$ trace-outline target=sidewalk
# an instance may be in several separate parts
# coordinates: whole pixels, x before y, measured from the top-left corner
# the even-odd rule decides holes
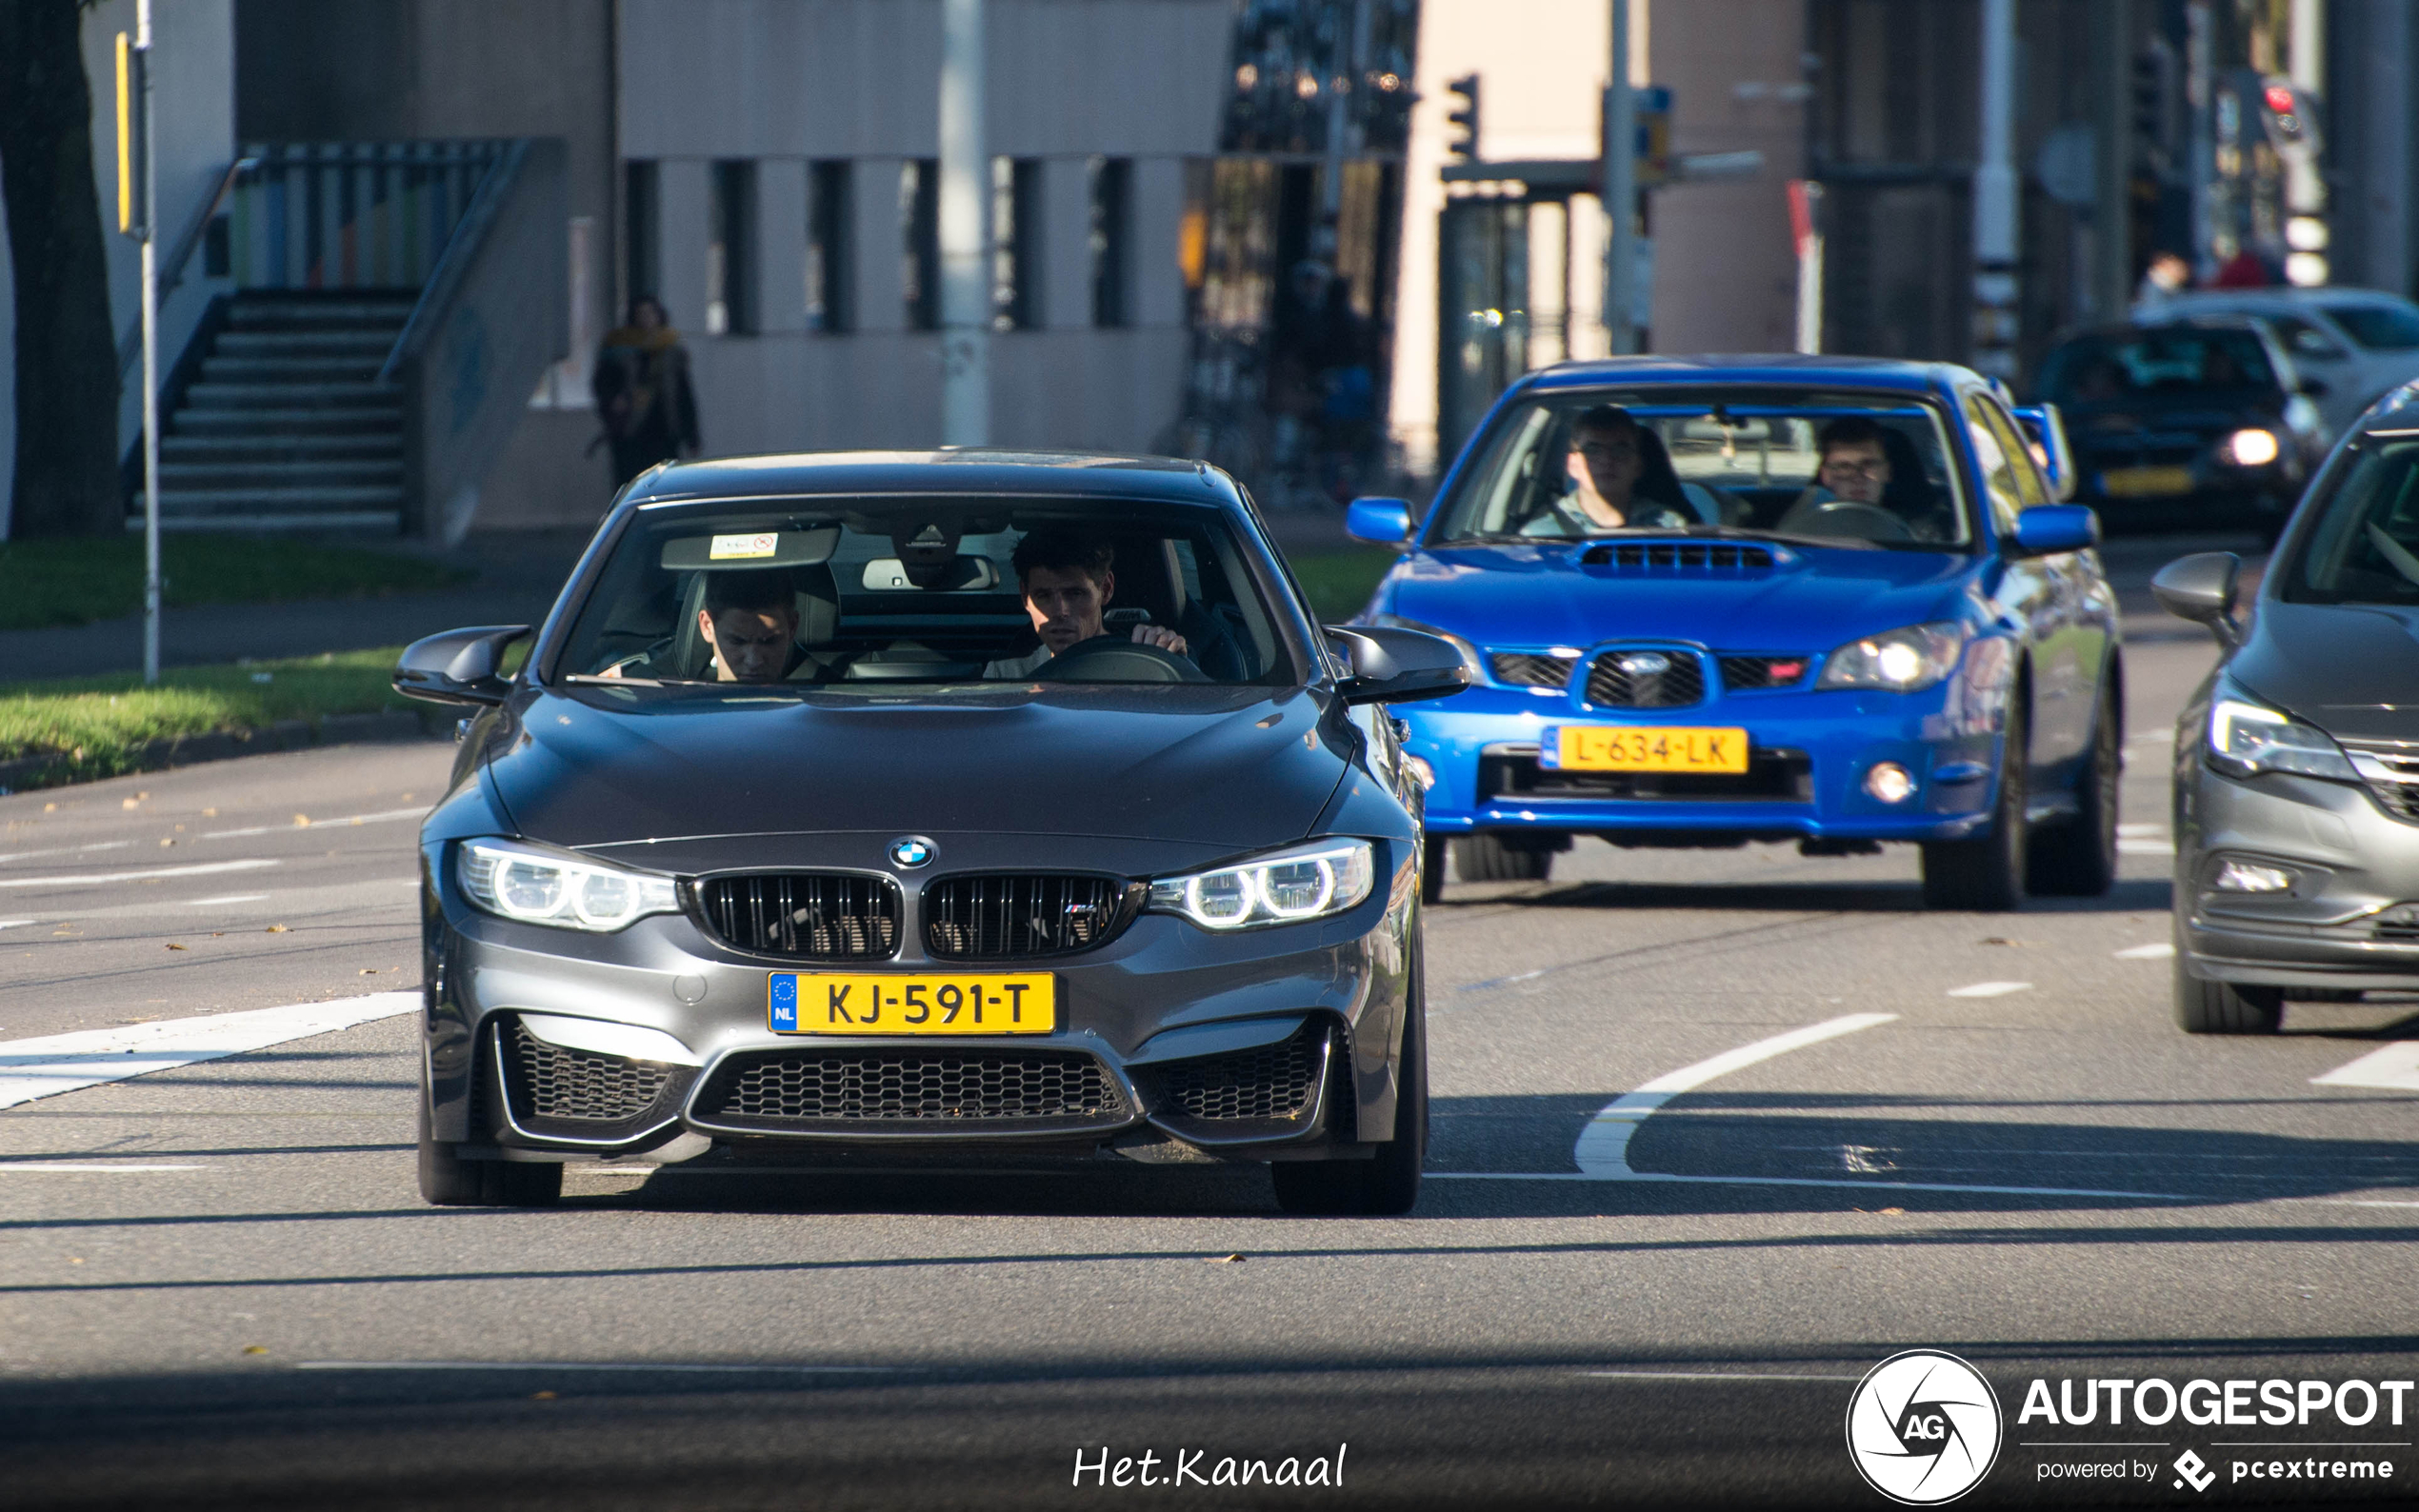
[[[163,666],[207,665],[401,645],[445,629],[475,625],[539,624],[588,541],[587,532],[507,532],[474,537],[438,558],[480,572],[478,581],[463,587],[431,593],[258,605],[221,605],[165,608],[162,615],[161,658]],[[0,681],[90,676],[141,669],[144,619],[138,614],[82,626],[0,632]]]

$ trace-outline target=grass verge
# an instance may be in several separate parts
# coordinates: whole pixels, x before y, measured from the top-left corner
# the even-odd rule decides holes
[[[0,762],[46,758],[35,779],[12,785],[26,787],[98,779],[139,769],[151,743],[182,737],[262,729],[282,721],[422,707],[393,691],[389,680],[401,648],[389,647],[249,664],[164,669],[159,685],[146,688],[137,674],[0,685]]]
[[[1367,605],[1379,580],[1399,559],[1396,552],[1381,547],[1367,547],[1289,554],[1289,560],[1312,609],[1322,623],[1341,623],[1358,614]]]
[[[438,562],[396,552],[271,536],[177,534],[162,538],[164,598],[170,607],[373,597],[452,587],[473,580],[475,573]],[[145,558],[139,535],[115,538],[0,542],[0,630],[79,625],[140,611]]]

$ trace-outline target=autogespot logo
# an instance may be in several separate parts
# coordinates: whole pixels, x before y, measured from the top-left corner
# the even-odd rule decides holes
[[[1847,1438],[1852,1460],[1868,1482],[1886,1497],[1908,1505],[1933,1505],[1955,1500],[1979,1483],[1994,1462],[2002,1442],[2003,1422],[1995,1397],[1986,1380],[1962,1359],[1934,1350],[1910,1350],[1886,1359],[1864,1377],[1852,1395],[1847,1421]]]
[[[914,869],[928,865],[936,853],[936,847],[930,840],[917,836],[908,836],[893,840],[888,848],[888,856],[893,866],[902,869]]]

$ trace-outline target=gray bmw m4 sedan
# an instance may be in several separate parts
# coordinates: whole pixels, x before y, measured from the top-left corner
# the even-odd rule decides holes
[[[2194,1033],[2267,1033],[2278,1028],[2287,999],[2345,1001],[2373,990],[2419,989],[2419,385],[2393,392],[2352,428],[2311,486],[2271,559],[2246,627],[2235,620],[2237,559],[2228,552],[2189,555],[2162,569],[2152,588],[2170,612],[2209,625],[2225,652],[2178,722],[2175,768],[2176,1011],[2182,1028]]]
[[[394,685],[413,696],[471,706],[449,791],[422,827],[425,1046],[418,1171],[432,1204],[546,1204],[573,1159],[834,1168],[996,1162],[1269,1162],[1284,1206],[1315,1213],[1403,1212],[1417,1197],[1427,1115],[1421,987],[1422,791],[1385,705],[1458,692],[1466,673],[1451,646],[1409,630],[1320,627],[1242,490],[1216,468],[1171,460],[951,450],[774,457],[662,467],[634,481],[606,518],[544,626],[459,629],[407,649]]]

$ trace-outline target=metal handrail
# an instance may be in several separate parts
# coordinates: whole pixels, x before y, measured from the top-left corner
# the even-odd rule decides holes
[[[213,194],[190,221],[164,266],[159,270],[156,296],[164,307],[168,296],[179,286],[185,269],[210,225],[242,175],[258,166],[258,157],[246,156],[235,159],[225,170]],[[122,381],[141,352],[141,328],[140,319],[121,341],[118,351],[120,365],[119,375]]]
[[[443,305],[467,272],[470,262],[528,152],[527,139],[511,139],[482,174],[471,199],[450,234],[438,262],[430,275],[374,381],[382,385],[390,383],[403,361],[425,339],[435,310]]]

